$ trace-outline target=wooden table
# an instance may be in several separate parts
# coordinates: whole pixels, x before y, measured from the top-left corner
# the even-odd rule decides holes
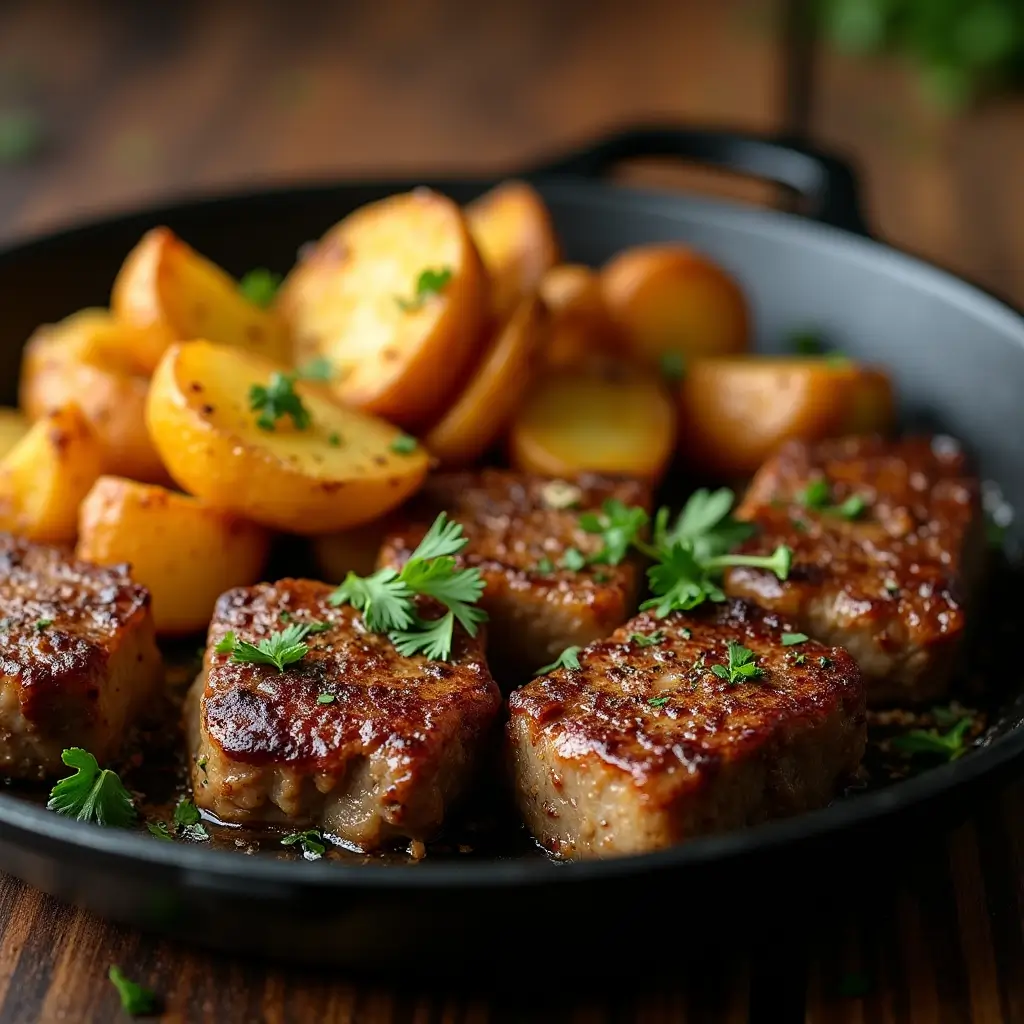
[[[5,0],[0,5],[0,110],[24,104],[42,113],[48,145],[24,166],[0,166],[0,238],[7,239],[160,196],[265,181],[392,171],[480,170],[497,172],[624,122],[655,117],[789,131],[855,154],[863,174],[870,220],[881,236],[955,269],[1024,306],[1024,103],[1004,100],[955,120],[923,107],[907,74],[894,64],[867,65],[809,45],[799,19],[784,0],[521,1],[513,6],[434,0],[356,4],[193,3],[110,4]],[[105,972],[112,961],[164,995],[169,1021],[479,1022],[747,1020],[828,1022],[1024,1020],[1024,790],[991,792],[972,818],[901,876],[887,913],[852,911],[825,936],[814,936],[779,975],[769,976],[740,949],[725,951],[717,968],[688,977],[685,969],[620,982],[610,994],[574,995],[570,978],[556,997],[384,989],[373,983],[237,962],[116,928],[6,879],[0,880],[0,1014],[3,1022],[116,1020],[119,1010]],[[654,164],[629,173],[643,182],[707,188],[752,201],[772,201],[770,189]]]

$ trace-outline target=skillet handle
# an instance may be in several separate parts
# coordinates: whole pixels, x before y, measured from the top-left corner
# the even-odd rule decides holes
[[[804,214],[818,221],[865,236],[870,235],[862,215],[857,182],[852,167],[835,157],[781,136],[765,136],[723,129],[648,126],[628,129],[604,138],[533,170],[536,175],[563,174],[595,178],[605,176],[618,162],[634,158],[675,156],[685,160],[774,182],[789,189],[804,200]]]

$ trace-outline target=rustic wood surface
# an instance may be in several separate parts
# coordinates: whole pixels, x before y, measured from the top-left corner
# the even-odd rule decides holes
[[[907,75],[892,64],[866,65],[804,44],[799,23],[783,0],[678,0],[522,2],[509,6],[433,0],[402,3],[91,3],[0,0],[0,111],[26,105],[42,114],[47,143],[36,160],[0,168],[0,239],[13,238],[177,192],[363,172],[468,169],[498,172],[631,120],[657,117],[809,133],[811,139],[855,152],[865,175],[870,221],[882,236],[961,272],[1024,306],[1024,103],[1004,100],[951,121],[922,106]],[[239,962],[117,928],[7,879],[0,880],[0,1021],[114,1021],[120,1010],[105,973],[111,962],[164,996],[167,1021],[311,1021],[377,1024],[519,1022],[783,1021],[840,1022],[1024,1021],[1024,792],[1019,785],[989,794],[970,819],[894,880],[895,894],[882,909],[853,908],[785,961],[786,973],[767,977],[755,952],[729,949],[712,970],[687,973],[684,967],[615,987],[619,995],[574,992],[570,977],[549,997],[425,989],[391,990],[363,981]],[[755,202],[774,201],[771,189],[653,164],[629,172],[647,182],[710,189]]]

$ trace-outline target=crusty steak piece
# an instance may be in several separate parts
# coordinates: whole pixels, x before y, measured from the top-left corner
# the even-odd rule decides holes
[[[493,670],[502,684],[519,685],[539,667],[553,661],[567,646],[582,646],[609,633],[635,612],[643,577],[642,565],[632,557],[615,566],[597,564],[574,570],[561,564],[570,548],[590,557],[602,548],[602,539],[579,528],[579,518],[586,511],[598,512],[609,498],[650,511],[650,487],[636,480],[586,475],[571,482],[504,470],[486,469],[478,471],[435,474],[405,511],[383,545],[379,565],[397,567],[404,564],[441,510],[462,525],[469,543],[457,559],[461,565],[478,567],[487,585],[480,604],[488,613],[488,656]]]
[[[7,534],[0,534],[0,777],[40,779],[68,773],[61,761],[61,750],[75,745],[87,749],[103,764],[118,752],[126,730],[152,705],[163,680],[162,662],[156,643],[148,590],[131,581],[126,566],[100,567],[77,560],[58,548],[35,544]]]
[[[823,642],[844,646],[861,665],[870,705],[937,700],[947,691],[966,623],[966,607],[984,562],[984,525],[977,478],[969,472],[963,452],[951,439],[918,437],[892,441],[876,437],[855,437],[814,443],[790,442],[758,472],[736,514],[758,526],[757,534],[741,549],[748,553],[769,553],[782,542],[794,551],[793,567],[786,582],[760,570],[739,567],[727,573],[725,588],[730,595],[751,600],[796,622],[799,628]],[[863,499],[863,512],[850,519],[841,514],[842,502]]]
[[[706,833],[719,832],[825,805],[859,766],[866,740],[865,697],[858,667],[843,650],[808,641],[787,647],[781,641],[789,627],[771,614],[741,602],[730,602],[658,619],[643,613],[609,636],[578,653],[579,670],[561,668],[512,693],[508,729],[514,784],[520,809],[535,838],[551,853],[564,858],[596,858],[651,851]],[[762,675],[733,683],[716,675],[713,666],[729,666],[729,641],[751,650]]]
[[[440,828],[447,809],[471,779],[481,743],[496,718],[502,700],[484,659],[482,636],[474,640],[458,629],[450,663],[400,656],[386,636],[368,632],[354,608],[329,605],[330,585],[306,580],[286,579],[228,591],[218,601],[209,631],[203,670],[191,689],[186,710],[192,756],[192,779],[196,805],[223,821],[242,824],[283,823],[318,827],[353,847],[368,851],[400,838],[424,841]],[[282,672],[274,666],[240,663],[214,649],[228,631],[253,644],[284,627],[285,622],[327,624],[327,629],[307,636],[308,654]]]

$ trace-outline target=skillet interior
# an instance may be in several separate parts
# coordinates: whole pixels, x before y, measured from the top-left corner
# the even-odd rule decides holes
[[[801,817],[628,860],[557,867],[539,859],[420,864],[412,869],[279,862],[245,857],[75,825],[6,794],[0,800],[0,865],[43,888],[134,923],[285,955],[372,963],[395,956],[427,924],[446,953],[458,947],[465,962],[495,952],[488,922],[556,902],[594,918],[596,886],[604,903],[617,892],[642,921],[648,895],[685,867],[688,890],[697,872],[722,872],[740,858],[789,861],[796,845],[836,847],[837,829],[859,828],[858,851],[870,850],[880,830],[931,821],[938,797],[951,812],[973,784],[1008,766],[1024,748],[1024,732],[1012,691],[999,711],[988,746],[970,757],[893,787]],[[570,259],[598,263],[629,243],[687,239],[737,273],[752,303],[762,349],[780,348],[795,328],[813,327],[853,357],[876,360],[892,368],[909,424],[936,425],[967,440],[979,459],[983,475],[998,480],[1014,507],[1024,502],[1024,477],[1014,447],[1024,428],[1024,414],[1014,384],[1024,378],[1024,320],[982,293],[926,265],[862,239],[794,217],[697,200],[623,190],[592,182],[552,180],[541,185]],[[107,299],[111,281],[124,255],[145,229],[164,222],[235,274],[260,264],[287,271],[299,246],[356,206],[410,185],[395,181],[371,186],[293,190],[160,210],[59,235],[0,255],[0,358],[9,401],[13,400],[20,345],[35,325]],[[460,202],[475,196],[490,182],[438,184]],[[486,950],[473,947],[484,926],[489,937]],[[472,898],[455,898],[464,889],[476,890]]]

